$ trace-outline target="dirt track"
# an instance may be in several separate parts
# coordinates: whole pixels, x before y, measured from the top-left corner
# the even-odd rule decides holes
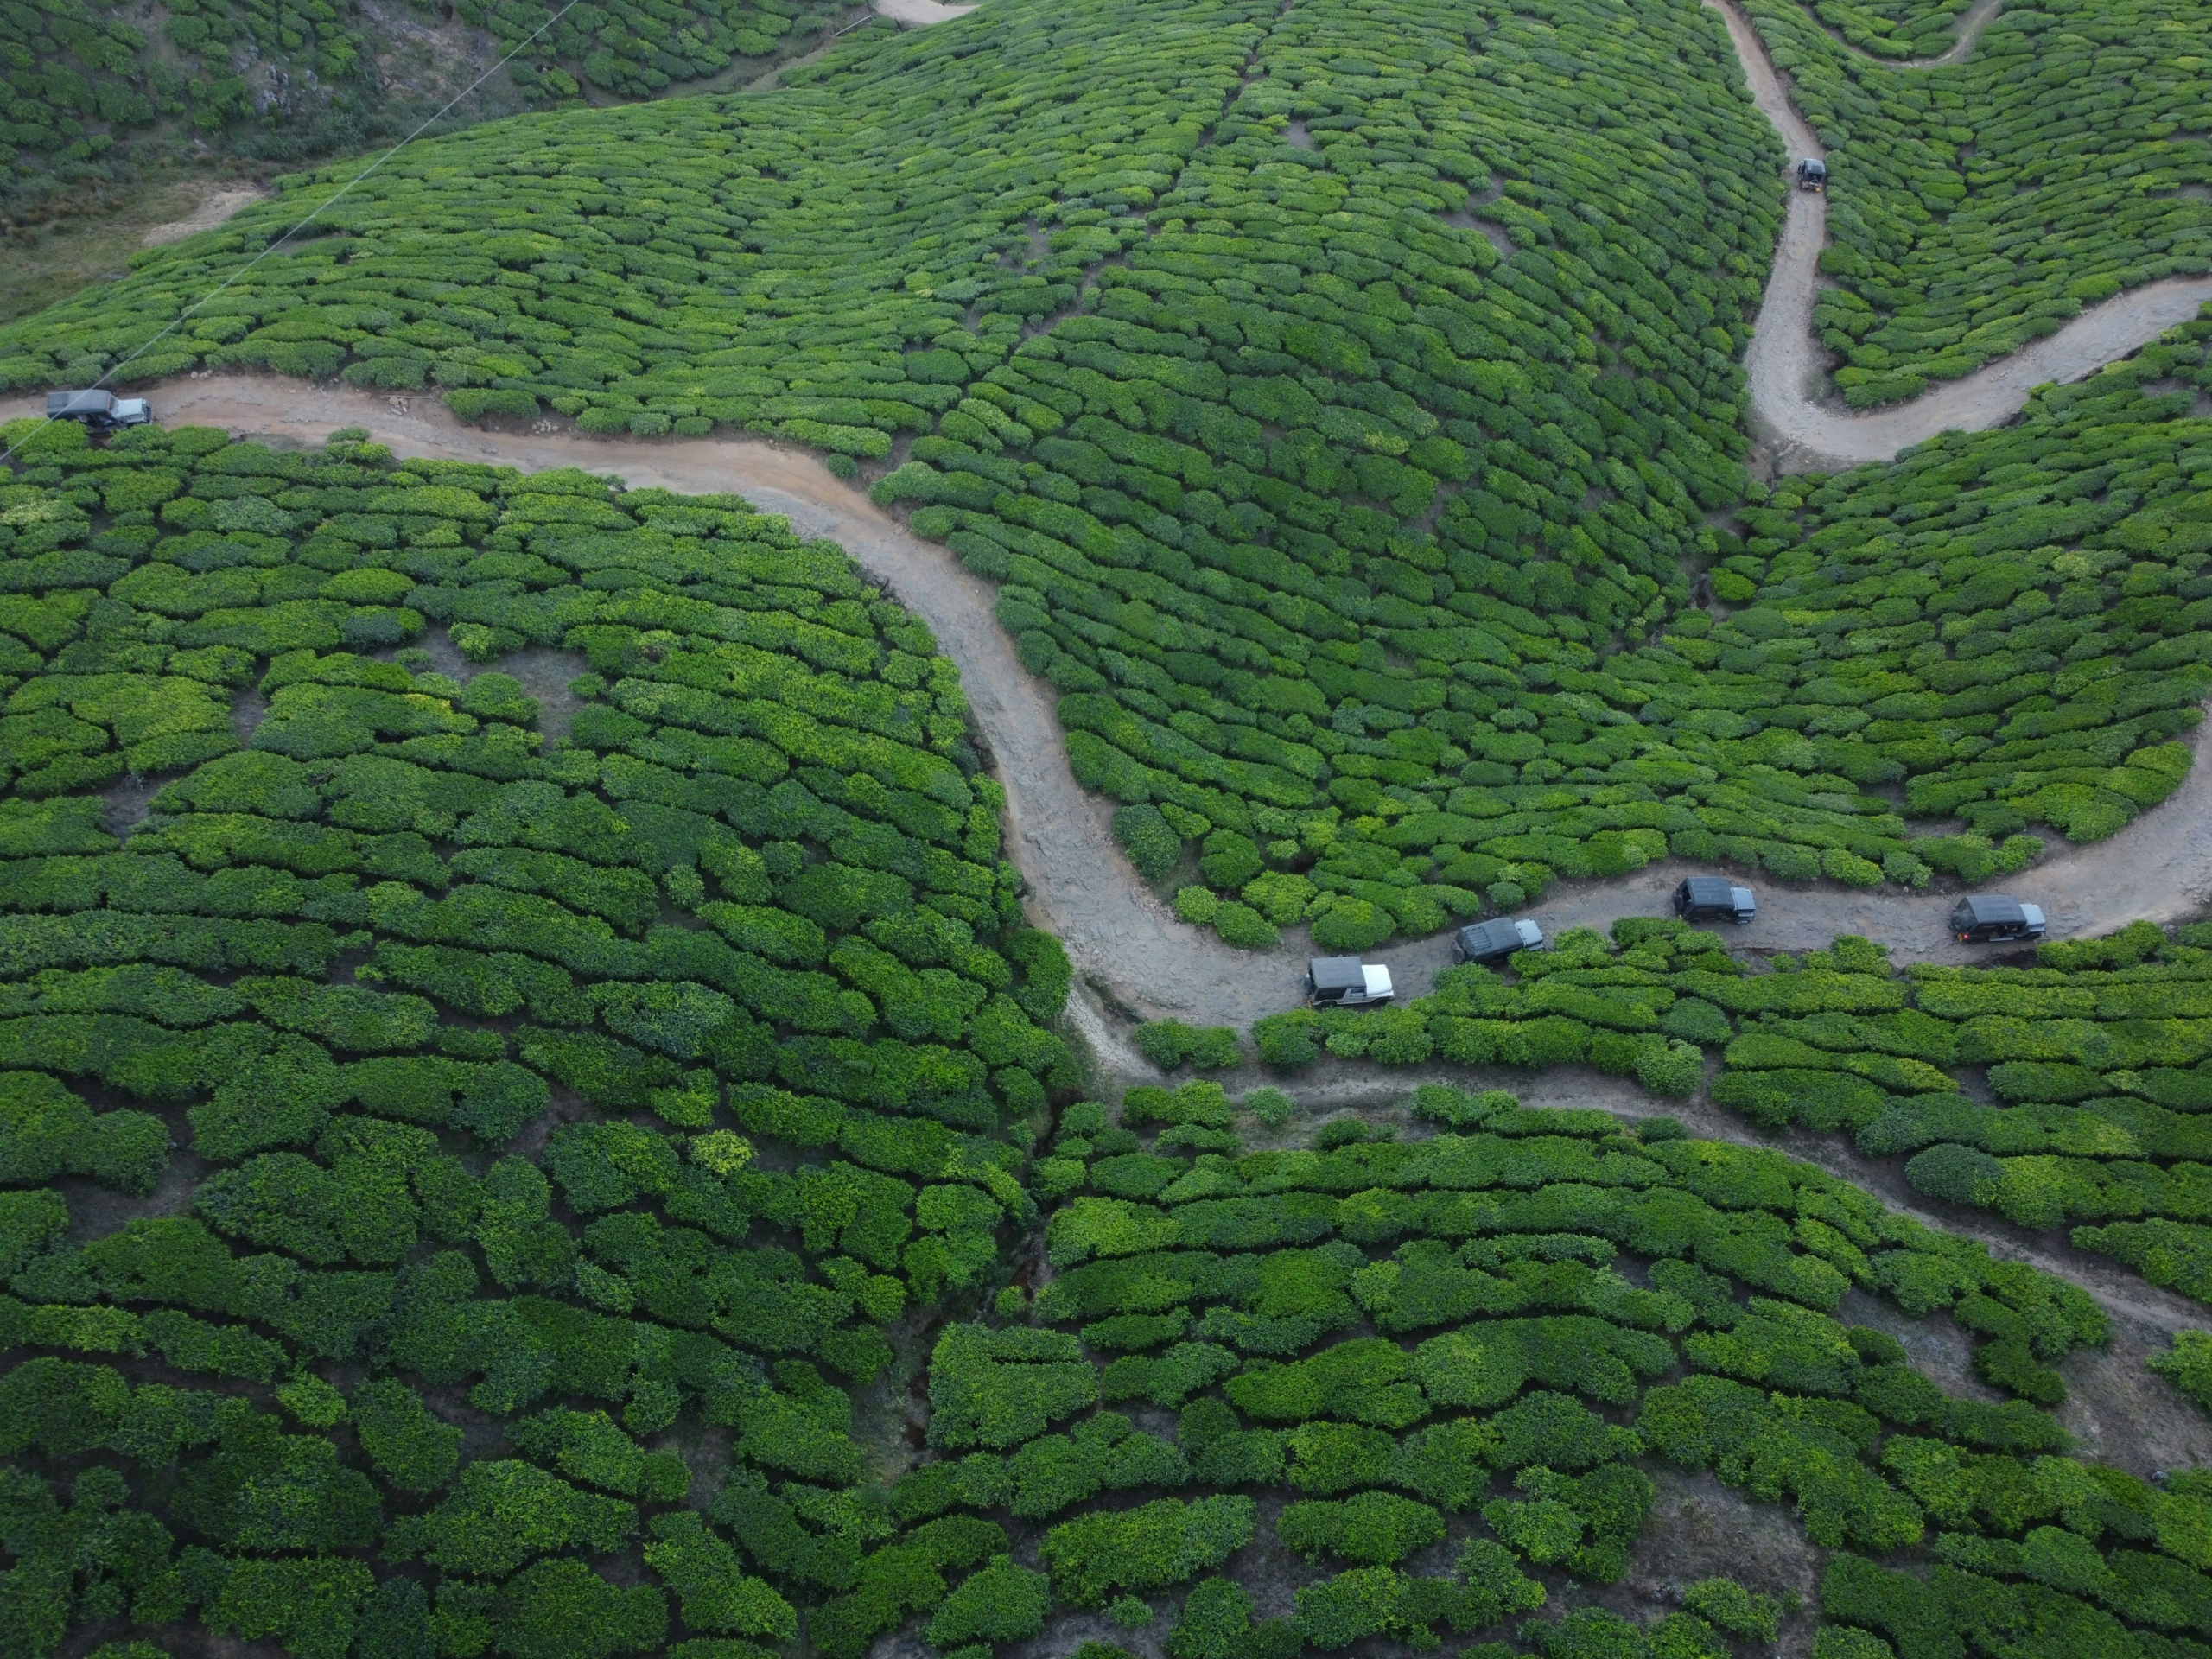
[[[1821,280],[1816,264],[1827,240],[1825,195],[1794,190],[1745,363],[1751,392],[1752,424],[1780,472],[1832,471],[1891,458],[1948,429],[1985,430],[2002,424],[2019,410],[2037,385],[2078,380],[2194,316],[2212,295],[2212,276],[2167,278],[2129,290],[2084,310],[2058,331],[1962,378],[1938,384],[1910,401],[1863,414],[1847,412],[1824,391],[1829,357],[1810,321]],[[1825,148],[1795,108],[1757,30],[1732,0],[1703,0],[1722,15],[1760,111],[1769,118],[1792,157],[1825,157]],[[1985,3],[1967,15],[1958,44],[1938,59],[1897,67],[1932,67],[1963,59],[1997,6]]]
[[[219,227],[245,208],[268,199],[271,193],[260,185],[244,185],[213,188],[188,217],[151,227],[143,237],[141,245],[149,248],[181,240],[185,237]]]
[[[1273,952],[1241,952],[1179,921],[1141,882],[1109,834],[1109,804],[1084,792],[1070,771],[1050,689],[1025,671],[994,613],[994,590],[941,546],[921,541],[813,457],[754,440],[678,439],[610,441],[569,433],[512,436],[462,426],[436,401],[244,375],[165,382],[150,391],[162,419],[317,444],[335,427],[364,426],[398,454],[509,463],[529,469],[574,465],[683,492],[734,491],[789,518],[802,535],[835,538],[879,582],[925,618],[959,669],[980,729],[1008,793],[1013,858],[1030,883],[1033,918],[1064,938],[1078,969],[1134,1012],[1240,1028],[1297,1001],[1308,944],[1299,929]],[[2014,894],[2044,907],[2055,937],[2108,931],[2139,916],[2166,922],[2195,913],[2212,894],[2212,728],[2199,728],[2197,762],[2176,795],[2102,844],[2061,850],[2006,885]],[[1952,899],[1941,894],[1764,887],[1760,918],[1730,937],[1745,946],[1796,950],[1821,946],[1848,931],[1889,944],[1898,961],[1978,959],[1952,942],[1943,923]],[[1606,926],[1620,914],[1662,913],[1670,888],[1691,868],[1667,861],[1614,880],[1562,885],[1528,912],[1550,932],[1572,925]],[[1448,935],[1386,950],[1402,994],[1421,994],[1449,957]],[[0,398],[0,418],[34,412],[32,400]]]
[[[874,10],[877,15],[910,25],[926,26],[960,16],[976,8],[972,4],[943,4],[935,0],[874,0]]]

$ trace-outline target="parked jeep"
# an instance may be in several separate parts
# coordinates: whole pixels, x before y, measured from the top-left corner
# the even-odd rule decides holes
[[[95,433],[150,423],[150,405],[147,399],[121,399],[104,390],[50,391],[47,396],[46,411],[48,421],[76,420]]]
[[[1541,930],[1534,922],[1501,918],[1463,927],[1455,934],[1452,949],[1455,961],[1461,963],[1486,963],[1502,960],[1519,950],[1541,949],[1546,942]]]
[[[1362,963],[1358,957],[1312,958],[1307,976],[1309,1004],[1315,1007],[1358,1007],[1389,1002],[1395,994],[1388,966]]]
[[[1716,877],[1688,877],[1678,885],[1673,898],[1675,914],[1687,921],[1729,920],[1741,925],[1753,921],[1758,908],[1754,891]]]
[[[1987,943],[2025,938],[2040,939],[2046,931],[2046,919],[2041,908],[2000,895],[1973,895],[1961,899],[1950,915],[1950,927],[1961,943]]]

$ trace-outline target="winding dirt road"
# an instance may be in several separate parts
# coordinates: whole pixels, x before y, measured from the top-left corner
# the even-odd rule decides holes
[[[1070,769],[1050,688],[1025,671],[994,613],[995,591],[940,545],[922,541],[812,456],[750,439],[609,440],[569,433],[509,435],[461,425],[438,401],[255,376],[219,375],[159,384],[149,393],[162,419],[316,445],[334,428],[362,426],[400,455],[619,473],[629,485],[694,493],[733,490],[789,518],[800,534],[839,541],[871,575],[926,620],[959,669],[981,732],[1007,793],[1012,857],[1030,885],[1033,918],[1062,936],[1079,970],[1112,1002],[1137,1014],[1240,1028],[1299,1001],[1309,944],[1300,929],[1271,952],[1243,952],[1179,921],[1136,874],[1109,834],[1110,804],[1082,791]],[[2044,906],[2055,936],[2107,931],[2139,916],[2166,922],[2192,915],[2212,898],[2212,726],[2196,736],[2197,761],[2176,795],[2102,844],[2060,850],[2009,884],[2015,895]],[[1981,960],[1950,940],[1948,896],[1893,891],[1785,890],[1768,886],[1758,920],[1731,938],[1746,946],[1791,950],[1825,946],[1839,933],[1856,933],[1890,945],[1897,960]],[[1528,913],[1551,934],[1573,925],[1605,928],[1619,914],[1663,914],[1672,886],[1693,868],[1666,860],[1624,878],[1560,886]],[[1448,934],[1386,950],[1402,995],[1419,995],[1449,958]],[[0,419],[37,412],[32,398],[0,398]]]
[[[1862,414],[1848,412],[1824,391],[1829,354],[1812,327],[1813,309],[1822,283],[1816,262],[1827,241],[1825,195],[1794,190],[1746,359],[1752,425],[1780,472],[1829,471],[1891,461],[1898,452],[1951,429],[1985,430],[2001,425],[2018,411],[2037,385],[2077,381],[2194,316],[2212,295],[2212,276],[2169,278],[2143,285],[2085,309],[2057,331],[1962,378],[1938,384],[1910,401]],[[1722,16],[1754,98],[1793,157],[1825,158],[1824,146],[1795,108],[1760,36],[1734,0],[1702,0]],[[1965,58],[2002,0],[1984,0],[1964,17],[1957,44],[1937,59],[1894,65],[1900,68],[1936,67]]]
[[[993,612],[994,591],[940,546],[921,541],[810,455],[743,439],[603,440],[571,433],[500,434],[461,425],[436,400],[252,376],[220,374],[167,381],[150,391],[162,419],[313,443],[339,426],[363,426],[401,455],[619,471],[629,484],[691,492],[734,490],[788,518],[801,533],[839,541],[874,577],[926,619],[961,671],[982,733],[1008,792],[1013,857],[1030,884],[1034,919],[1059,934],[1103,1002],[1140,1014],[1239,1027],[1297,1001],[1309,944],[1300,929],[1272,952],[1241,952],[1183,923],[1140,880],[1109,834],[1109,804],[1086,794],[1071,777],[1049,688],[1026,672]],[[2199,730],[2197,763],[2176,796],[2102,844],[2062,850],[2010,884],[2016,895],[2043,906],[2057,936],[2106,931],[2139,916],[2167,922],[2196,913],[2212,895],[2212,728]],[[2024,385],[2050,376],[2018,367],[2031,353],[1898,409],[1868,416],[1843,416],[1773,389],[1789,381],[1789,361],[1817,362],[1808,321],[1815,259],[1825,232],[1822,198],[1796,194],[1750,357],[1757,417],[1777,423],[1808,456],[1878,460],[1949,423],[1993,423],[2008,411],[1992,404],[1952,419],[1993,376],[2012,375]],[[1949,938],[1946,895],[1768,889],[1759,919],[1738,936],[1745,946],[1795,950],[1820,946],[1848,931],[1888,944],[1899,960],[1974,960]],[[1551,933],[1573,925],[1604,927],[1621,913],[1658,913],[1685,868],[1669,860],[1618,880],[1561,886],[1529,913]],[[1762,42],[1732,0],[1705,0],[1722,13],[1759,104],[1793,149],[1817,155],[1817,142],[1790,105]],[[2101,306],[2037,348],[2088,351],[2086,327],[2110,326],[2096,361],[2125,353],[2152,331],[2128,334],[2111,319],[2165,284]],[[1448,936],[1400,945],[1388,953],[1403,993],[1419,994],[1448,958]],[[1982,0],[1965,19],[1959,44],[1936,63],[1963,55],[2000,0]],[[0,416],[35,412],[33,399],[0,399]]]

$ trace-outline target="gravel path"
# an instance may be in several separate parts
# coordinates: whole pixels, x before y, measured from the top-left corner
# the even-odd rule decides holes
[[[240,211],[269,198],[273,192],[257,183],[213,188],[189,216],[151,227],[143,237],[141,246],[149,248],[177,241],[201,232],[219,227]]]
[[[1140,1014],[1241,1028],[1299,1001],[1309,941],[1295,929],[1274,951],[1244,953],[1179,921],[1139,878],[1109,834],[1110,804],[1082,791],[1070,772],[1051,689],[1025,671],[994,613],[994,589],[938,545],[920,540],[812,456],[751,439],[608,440],[570,433],[505,435],[461,425],[438,401],[249,375],[164,382],[149,392],[160,418],[311,444],[338,427],[362,426],[398,454],[512,464],[531,470],[572,465],[684,493],[734,491],[789,518],[800,534],[839,541],[872,576],[930,623],[942,648],[958,664],[980,732],[1008,795],[1009,854],[1028,880],[1032,918],[1063,938],[1078,969],[1115,1004]],[[2012,894],[2044,906],[2055,937],[2107,931],[2139,917],[2166,923],[2191,916],[2212,899],[2212,726],[2199,728],[2196,760],[2177,793],[2101,844],[2062,849],[2006,885]],[[1826,946],[1839,933],[1856,933],[1889,945],[1898,961],[1986,961],[1953,942],[1945,925],[1951,897],[1893,890],[1785,889],[1767,885],[1758,920],[1729,938],[1745,947],[1794,950]],[[1605,928],[1620,914],[1663,914],[1673,885],[1696,867],[1664,860],[1630,876],[1558,886],[1528,913],[1551,934],[1573,925]],[[1449,934],[1395,945],[1384,951],[1402,995],[1421,995],[1449,959]],[[32,397],[0,398],[0,419],[36,411]]]
[[[1780,472],[1831,471],[1883,461],[1948,429],[1984,430],[2001,425],[2019,410],[2036,386],[2078,380],[2194,316],[2212,295],[2212,277],[2171,277],[2135,288],[2086,309],[2055,333],[1961,379],[1940,383],[1910,401],[1861,414],[1848,412],[1826,387],[1829,353],[1812,329],[1812,311],[1822,282],[1816,263],[1827,241],[1825,195],[1794,190],[1745,363],[1751,389],[1751,423]],[[1824,146],[1789,100],[1785,86],[1753,26],[1732,0],[1703,0],[1721,13],[1758,105],[1792,156],[1825,157]],[[1957,45],[1923,67],[1959,61],[1998,7],[1986,1],[1969,13]]]
[[[876,15],[911,25],[924,27],[962,16],[976,9],[974,4],[944,4],[936,0],[874,0],[873,9]]]

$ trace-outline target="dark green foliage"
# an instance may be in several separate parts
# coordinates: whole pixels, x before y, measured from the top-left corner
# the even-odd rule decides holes
[[[557,1409],[512,1423],[507,1429],[509,1440],[533,1457],[553,1463],[573,1479],[627,1497],[641,1497],[669,1503],[681,1497],[690,1485],[690,1473],[678,1452],[647,1453],[603,1412]]]
[[[461,1431],[441,1422],[429,1412],[414,1392],[397,1381],[377,1380],[363,1384],[350,1401],[350,1414],[363,1448],[373,1465],[393,1486],[408,1492],[428,1492],[445,1484],[456,1467],[462,1438]]]
[[[359,1610],[376,1582],[368,1567],[359,1560],[325,1555],[272,1560],[234,1560],[197,1550],[188,1554],[183,1563],[186,1593],[201,1603],[201,1618],[213,1630],[251,1639],[274,1638],[298,1659],[343,1659],[356,1625]]]
[[[472,1463],[463,1472],[451,1496],[426,1515],[395,1523],[392,1535],[397,1546],[443,1568],[474,1576],[505,1574],[541,1553],[582,1543],[600,1551],[613,1549],[636,1532],[636,1512],[629,1504],[579,1491],[550,1474],[518,1461],[490,1460]]]
[[[661,1592],[647,1585],[620,1590],[579,1561],[563,1558],[537,1561],[506,1581],[488,1602],[496,1649],[513,1659],[607,1659],[614,1653],[649,1651],[660,1644],[667,1627],[667,1606]]]
[[[1731,1578],[1719,1577],[1704,1580],[1688,1586],[1684,1592],[1685,1605],[1720,1629],[1737,1637],[1772,1643],[1777,1637],[1780,1609],[1773,1598],[1749,1591]]]
[[[942,1652],[976,1641],[992,1643],[1025,1639],[1038,1635],[1052,1603],[1051,1584],[1045,1575],[1018,1566],[1001,1554],[959,1586],[942,1603],[927,1629],[928,1640]]]
[[[1282,1659],[1297,1646],[1299,1638],[1284,1620],[1253,1622],[1254,1605],[1249,1596],[1231,1580],[1211,1577],[1194,1586],[1185,1599],[1178,1621],[1164,1643],[1170,1659]]]
[[[1154,880],[1166,874],[1179,859],[1182,840],[1154,806],[1140,804],[1121,807],[1113,817],[1113,833],[1142,876]]]
[[[366,1599],[361,1609],[356,1649],[363,1659],[427,1659],[435,1650],[429,1599],[420,1583],[410,1578],[394,1577],[383,1581]]]
[[[1047,1518],[1105,1490],[1122,1491],[1147,1486],[1179,1488],[1191,1476],[1182,1452],[1153,1436],[1134,1431],[1127,1417],[1109,1411],[1077,1424],[1069,1433],[1044,1436],[1030,1441],[1007,1460],[1007,1471],[1014,1486],[1007,1505],[1014,1515],[1028,1521]]]
[[[858,1659],[874,1634],[895,1627],[906,1612],[934,1609],[947,1593],[946,1571],[975,1565],[1006,1550],[1006,1534],[995,1523],[964,1516],[945,1516],[925,1523],[872,1554],[861,1564],[854,1589],[822,1606],[811,1624],[814,1641],[832,1659]]]
[[[1427,1414],[1421,1388],[1414,1380],[1413,1360],[1392,1342],[1374,1338],[1342,1343],[1298,1363],[1247,1371],[1228,1385],[1229,1399],[1248,1414],[1270,1421],[1297,1423],[1318,1417],[1345,1418],[1397,1430]]]
[[[1253,1538],[1255,1507],[1249,1497],[1222,1494],[1191,1503],[1165,1497],[1126,1511],[1097,1513],[1056,1526],[1046,1536],[1039,1553],[1063,1599],[1077,1606],[1102,1606],[1114,1590],[1149,1591],[1176,1584],[1217,1566]]]
[[[223,1425],[214,1454],[186,1468],[180,1478],[176,1512],[197,1532],[218,1542],[250,1550],[340,1551],[365,1548],[377,1538],[381,1517],[378,1494],[365,1476],[340,1465],[335,1445],[325,1438],[285,1434],[275,1416],[257,1414],[233,1415]]]
[[[1513,1571],[1510,1556],[1486,1540],[1470,1544],[1461,1563],[1466,1580],[1413,1577],[1386,1567],[1359,1567],[1302,1587],[1295,1593],[1295,1627],[1313,1644],[1325,1650],[1345,1647],[1364,1637],[1384,1635],[1423,1648],[1437,1641],[1430,1626],[1445,1622],[1459,1631],[1497,1623],[1501,1617],[1542,1604],[1542,1586]]]
[[[2206,1410],[2212,1411],[2212,1335],[2197,1330],[2177,1332],[2167,1352],[2152,1355],[2146,1363]]]
[[[949,1325],[932,1353],[930,1390],[933,1413],[930,1432],[932,1443],[949,1447],[1007,1447],[1034,1437],[1053,1421],[1092,1404],[1098,1396],[1097,1379],[1073,1338],[1046,1331],[1014,1328],[993,1332],[974,1325]]]
[[[787,1602],[763,1580],[744,1574],[730,1546],[707,1528],[696,1511],[680,1510],[656,1516],[651,1524],[652,1541],[645,1546],[645,1560],[678,1595],[683,1621],[690,1629],[787,1641],[797,1634],[797,1616]]]
[[[1391,1564],[1443,1536],[1444,1519],[1430,1506],[1382,1491],[1363,1492],[1344,1502],[1312,1501],[1287,1504],[1276,1522],[1276,1531],[1284,1544],[1316,1561],[1325,1553],[1358,1562]]]
[[[2004,1166],[1993,1157],[1965,1147],[1944,1145],[1921,1153],[1906,1163],[1907,1176],[1916,1188],[1934,1197],[1976,1206],[1987,1206],[1995,1198],[2005,1174]]]
[[[1809,1536],[1834,1548],[1848,1539],[1864,1547],[1885,1551],[1917,1541],[1923,1530],[1919,1509],[1859,1460],[1879,1432],[1872,1417],[1843,1402],[1804,1400],[1760,1392],[1718,1377],[1694,1377],[1677,1386],[1651,1391],[1638,1418],[1638,1429],[1654,1448],[1679,1463],[1713,1469],[1724,1479],[1771,1500],[1787,1494],[1796,1498]]]
[[[30,1072],[0,1073],[0,1182],[16,1185],[38,1185],[59,1174],[85,1175],[110,1186],[142,1195],[150,1192],[168,1163],[168,1133],[158,1119],[137,1111],[91,1112],[82,1100],[53,1079]]]
[[[1151,1021],[1139,1027],[1135,1036],[1141,1051],[1163,1071],[1171,1071],[1187,1064],[1200,1069],[1221,1069],[1241,1065],[1243,1058],[1233,1032],[1226,1027],[1195,1028],[1174,1020]]]

